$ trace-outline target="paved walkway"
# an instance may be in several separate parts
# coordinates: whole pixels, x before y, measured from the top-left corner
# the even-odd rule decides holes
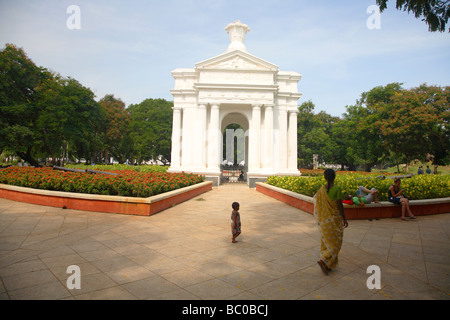
[[[243,185],[225,185],[220,187],[151,217],[144,217],[79,211],[33,205],[0,199],[0,299],[165,299],[174,300],[219,299],[223,300],[306,299],[450,299],[450,214],[420,217],[415,221],[404,222],[398,219],[351,221],[344,234],[344,242],[340,256],[340,267],[329,276],[324,275],[316,263],[319,253],[319,235],[311,215],[273,199]],[[242,234],[235,245],[231,243],[230,217],[233,200],[241,203]],[[368,289],[366,283],[369,276],[366,269],[371,265],[378,265],[381,271],[381,289]],[[74,264],[80,267],[81,289],[69,289],[67,267]]]

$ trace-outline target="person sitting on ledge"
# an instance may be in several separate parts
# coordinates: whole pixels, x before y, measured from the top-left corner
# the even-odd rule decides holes
[[[395,177],[394,180],[394,184],[389,187],[388,192],[389,201],[395,204],[403,206],[402,207],[402,214],[401,219],[405,221],[407,221],[410,219],[416,219],[416,218],[413,214],[410,209],[409,203],[409,199],[404,195],[404,189],[400,189],[401,178]],[[405,217],[405,214],[407,210],[408,212],[409,217]]]

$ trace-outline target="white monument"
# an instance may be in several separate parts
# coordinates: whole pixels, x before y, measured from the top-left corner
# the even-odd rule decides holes
[[[182,68],[171,71],[175,81],[175,87],[171,92],[174,97],[171,165],[168,172],[190,172],[204,175],[216,185],[220,185],[221,167],[226,155],[223,150],[223,139],[226,127],[230,124],[239,124],[245,133],[244,158],[246,175],[249,186],[253,188],[256,181],[262,181],[270,175],[300,175],[297,166],[297,127],[298,99],[302,96],[298,91],[298,85],[301,75],[295,72],[279,71],[277,66],[247,52],[244,42],[245,36],[249,30],[248,26],[236,20],[225,28],[230,37],[230,44],[224,53],[196,64],[194,68]]]

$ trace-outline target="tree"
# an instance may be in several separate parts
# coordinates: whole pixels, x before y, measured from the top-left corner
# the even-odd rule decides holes
[[[94,99],[94,95],[90,89],[84,87],[74,79],[65,78],[42,67],[37,67],[27,56],[24,50],[18,48],[9,43],[0,53],[0,134],[2,138],[0,142],[0,149],[5,149],[13,152],[33,166],[39,166],[38,158],[49,156],[53,159],[67,157],[69,153],[69,145],[72,154],[78,157],[85,157],[98,148],[96,134],[101,131],[102,117],[98,103]]]
[[[396,0],[396,8],[400,10],[401,9],[408,12],[413,12],[416,18],[423,16],[424,17],[421,21],[425,21],[429,27],[429,31],[434,32],[436,31],[443,32],[446,30],[446,24],[450,15],[450,10],[449,1],[435,0]],[[380,8],[380,12],[382,12],[387,8],[387,4],[388,0],[377,0],[376,2]],[[450,33],[450,27],[449,30]]]
[[[173,103],[164,99],[147,99],[139,104],[129,106],[127,110],[129,111],[131,116],[130,131],[130,136],[133,143],[134,154],[139,163],[145,160],[155,160],[159,158],[164,162],[169,162],[171,154],[172,115],[172,109]]]
[[[108,94],[99,101],[100,106],[103,110],[106,119],[106,130],[104,139],[105,155],[107,163],[109,158],[108,154],[110,154],[120,162],[118,163],[123,163],[127,157],[127,150],[122,142],[129,132],[129,126],[131,121],[129,112],[125,108],[125,103],[121,100],[114,97],[114,95]]]
[[[438,151],[448,150],[449,143],[448,140],[449,135],[448,126],[448,113],[449,103],[448,88],[444,89],[437,87],[429,87],[425,84],[418,87],[407,90],[401,90],[393,95],[390,103],[374,105],[374,108],[378,109],[383,116],[374,125],[379,129],[384,141],[385,146],[398,155],[403,155],[407,164],[412,160],[417,159],[424,160],[426,155]],[[438,156],[444,158],[448,156],[445,153]]]
[[[333,151],[337,148],[336,144],[331,137],[331,129],[333,125],[338,119],[337,117],[333,117],[322,111],[316,115],[313,113],[315,106],[311,100],[303,103],[299,106],[298,121],[298,139],[299,165],[302,167],[311,167],[313,159],[313,154],[319,154],[319,162],[333,162],[336,158]]]
[[[49,72],[42,68],[36,66],[32,60],[28,58],[25,52],[22,48],[18,48],[12,44],[6,44],[6,47],[0,51],[0,136],[2,137],[0,141],[0,150],[5,149],[14,152],[23,159],[32,165],[39,166],[38,162],[35,158],[35,142],[39,139],[38,134],[35,129],[35,120],[38,116],[39,110],[36,105],[36,100],[35,91],[41,81],[49,77]]]

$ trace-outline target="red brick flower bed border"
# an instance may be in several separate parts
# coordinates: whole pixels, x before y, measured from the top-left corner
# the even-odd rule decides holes
[[[212,181],[207,181],[147,198],[143,198],[99,195],[43,190],[0,184],[0,198],[40,205],[87,211],[149,216],[197,196],[212,189]]]

